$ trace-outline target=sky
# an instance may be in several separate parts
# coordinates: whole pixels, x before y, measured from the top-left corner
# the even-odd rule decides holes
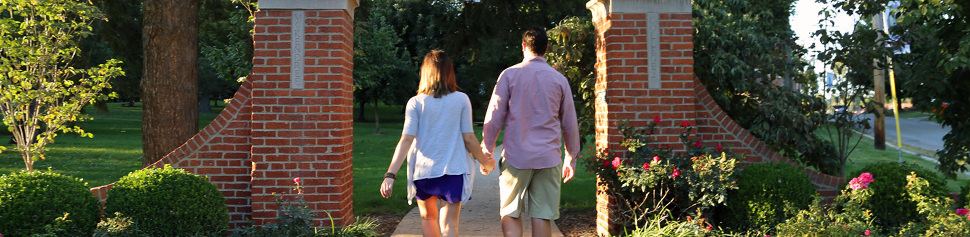
[[[821,18],[817,13],[825,7],[825,4],[818,3],[814,0],[798,0],[795,4],[794,13],[790,18],[790,22],[792,29],[798,38],[797,42],[804,47],[808,48],[813,43],[820,46],[817,40],[813,38],[811,34],[815,31],[819,29],[818,23]],[[844,13],[836,14],[835,22],[837,23],[834,29],[846,32],[851,32],[855,21],[858,17],[851,17]],[[822,71],[821,64],[816,64],[816,71]],[[809,53],[809,57],[811,57],[815,53]]]

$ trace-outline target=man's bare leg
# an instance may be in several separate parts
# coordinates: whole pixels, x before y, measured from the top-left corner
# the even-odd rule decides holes
[[[501,219],[503,234],[506,237],[522,237],[523,228],[521,219],[508,216],[502,216]]]
[[[532,219],[531,223],[532,235],[534,237],[551,237],[551,221],[547,219],[531,218]]]

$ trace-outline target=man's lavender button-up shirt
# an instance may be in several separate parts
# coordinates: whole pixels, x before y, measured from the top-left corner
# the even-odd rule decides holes
[[[483,140],[488,151],[493,151],[497,137],[502,128],[505,128],[503,143],[506,162],[517,169],[540,169],[558,166],[562,161],[561,146],[565,143],[567,155],[574,159],[578,154],[580,143],[576,113],[570,87],[566,78],[547,64],[543,57],[527,57],[522,62],[503,71],[496,84],[486,114],[483,133]]]

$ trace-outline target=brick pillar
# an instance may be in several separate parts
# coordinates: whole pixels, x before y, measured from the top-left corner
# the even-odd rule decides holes
[[[659,126],[658,134],[654,136],[658,143],[671,145],[674,149],[681,150],[684,146],[679,142],[680,124],[685,121],[696,125],[695,106],[697,102],[693,69],[693,32],[690,0],[591,0],[586,4],[592,13],[597,33],[597,61],[595,66],[597,73],[595,88],[596,118],[596,143],[598,149],[620,150],[621,136],[612,123],[629,119],[633,125],[644,125],[657,115],[664,121]],[[597,192],[597,231],[600,236],[619,231],[610,222],[610,200],[604,193]]]
[[[262,0],[256,14],[253,74],[249,77],[252,82],[252,191],[252,218],[255,224],[262,224],[277,217],[273,193],[290,193],[294,185],[293,178],[300,177],[306,200],[319,218],[315,221],[317,225],[329,225],[328,212],[338,224],[346,225],[353,222],[352,199],[352,88],[353,10],[358,4],[353,0]]]

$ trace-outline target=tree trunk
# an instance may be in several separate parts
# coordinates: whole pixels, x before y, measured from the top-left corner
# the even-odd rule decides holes
[[[144,5],[143,31],[144,69],[143,78],[141,82],[143,109],[143,165],[149,165],[160,159],[184,143],[198,131],[198,70],[197,66],[198,54],[198,21],[197,17],[200,6],[200,0],[145,0]]]
[[[199,103],[199,113],[213,113],[212,108],[210,105],[210,100],[211,96],[207,95],[203,95],[199,97],[198,105]]]
[[[379,100],[374,100],[374,110],[375,134],[381,134],[380,129],[379,110],[378,108]]]
[[[102,100],[99,100],[93,104],[99,113],[108,113],[109,111],[109,109],[106,101]]]
[[[359,101],[359,110],[357,120],[357,122],[365,122],[365,113],[366,101],[361,99],[362,98],[357,98]]]

